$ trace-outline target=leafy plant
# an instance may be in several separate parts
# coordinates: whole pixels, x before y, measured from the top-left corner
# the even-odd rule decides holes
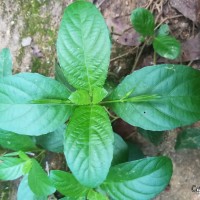
[[[153,44],[153,47],[156,53],[157,53],[161,56],[170,59],[174,59],[178,57],[180,53],[180,43],[174,38],[168,35],[169,33],[169,28],[167,24],[162,24],[158,30],[158,31],[155,30],[156,28],[153,14],[149,11],[143,8],[137,8],[132,12],[131,16],[131,20],[132,24],[135,29],[142,37],[141,41],[144,41],[144,44]]]
[[[200,119],[200,113],[199,109],[200,99],[199,93],[200,75],[199,71],[183,65],[172,65],[168,64],[146,67],[129,75],[108,95],[104,87],[109,64],[111,45],[108,29],[100,12],[91,3],[84,1],[76,1],[66,8],[59,30],[57,44],[57,53],[60,66],[56,68],[56,81],[38,74],[26,73],[20,73],[12,76],[6,63],[0,66],[10,72],[2,75],[0,82],[0,118],[1,138],[14,141],[11,147],[15,152],[6,154],[0,157],[0,180],[12,180],[24,176],[19,186],[18,199],[23,200],[22,190],[31,199],[47,199],[47,196],[57,191],[66,196],[65,199],[151,199],[164,190],[170,180],[172,173],[172,161],[165,156],[145,158],[128,162],[130,149],[119,136],[114,136],[108,114],[108,107],[129,124],[148,130],[156,131],[169,130],[181,126],[190,124]],[[37,151],[41,151],[42,148],[57,152],[64,151],[67,163],[72,173],[59,170],[51,170],[49,175],[43,170],[38,161]],[[145,36],[151,36],[154,32],[154,23],[145,10],[142,18],[146,19],[151,29],[138,29]],[[27,147],[20,149],[20,143],[16,143],[14,137],[22,137],[26,141],[33,142],[30,150],[37,153],[31,154],[27,151]],[[133,19],[134,24],[136,20],[138,17]],[[64,122],[68,122],[66,128]],[[56,140],[56,145],[52,142]],[[59,138],[57,141],[56,134]]]

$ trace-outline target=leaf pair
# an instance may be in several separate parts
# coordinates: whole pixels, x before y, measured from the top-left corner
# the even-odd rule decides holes
[[[171,177],[172,171],[172,163],[168,158],[164,157],[154,157],[150,158],[146,158],[141,160],[121,164],[111,167],[108,175],[106,179],[96,190],[103,193],[107,195],[113,199],[122,199],[126,198],[127,200],[136,199],[150,199],[154,197],[164,189],[169,181]],[[89,188],[81,185],[76,180],[72,175],[66,172],[55,170],[57,171],[51,171],[50,177],[53,181],[57,190],[68,197],[77,199],[81,197],[86,197],[90,200],[97,199],[107,200],[107,197],[103,195],[97,194]]]
[[[153,47],[156,52],[161,56],[169,59],[173,59],[177,58],[180,54],[180,44],[176,39],[172,37],[167,35],[168,33],[168,27],[167,29],[165,24],[165,26],[161,26],[158,32],[158,36],[155,36],[155,24],[154,17],[151,12],[143,8],[137,8],[132,12],[131,17],[131,21],[136,31],[139,33],[144,37],[153,37]]]
[[[20,158],[14,157],[9,157],[3,156],[5,157],[0,157],[0,180],[14,180],[24,175],[26,175],[25,176],[19,187],[24,189],[31,190],[30,195],[42,196],[46,196],[51,194],[55,192],[55,189],[51,182],[51,181],[47,175],[39,164],[35,159],[31,159],[22,152],[19,152],[19,154]],[[23,194],[22,194],[20,189],[19,188],[18,195],[18,196],[22,196],[18,199],[24,199]],[[24,182],[28,182],[28,186],[26,186]]]

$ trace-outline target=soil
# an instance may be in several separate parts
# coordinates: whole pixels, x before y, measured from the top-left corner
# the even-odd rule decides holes
[[[126,75],[133,71],[135,59],[140,48],[139,37],[131,26],[129,18],[132,10],[137,7],[142,6],[149,9],[154,13],[157,24],[165,22],[170,26],[170,34],[182,42],[182,53],[180,57],[173,61],[168,60],[158,57],[157,63],[180,63],[189,64],[192,68],[200,69],[200,5],[199,0],[186,0],[182,1],[178,0],[123,0],[95,0],[94,2],[103,14],[111,31],[113,43],[110,68],[108,79],[118,82]],[[71,0],[33,0],[29,1],[23,0],[0,0],[0,49],[7,47],[11,49],[13,60],[13,73],[26,72],[37,72],[49,76],[53,76],[54,72],[54,65],[56,57],[56,51],[55,47],[57,32],[63,11],[66,6],[72,2]],[[169,185],[155,200],[166,200],[170,199],[175,200],[195,200],[200,199],[200,193],[192,192],[191,187],[195,185],[200,188],[200,167],[199,150],[182,150],[176,151],[174,147],[176,142],[176,138],[181,129],[176,129],[172,131],[165,132],[164,141],[157,146],[154,145],[139,135],[137,129],[126,124],[119,126],[118,131],[123,130],[124,137],[133,140],[139,144],[145,156],[164,155],[168,156],[172,159],[174,172]],[[17,186],[20,180],[13,182],[0,182],[0,200],[15,200],[16,196]],[[136,69],[140,68],[144,66],[152,65],[153,61],[153,52],[151,47],[147,47],[138,61]],[[199,127],[199,122],[192,126]],[[24,40],[28,42],[24,46]],[[51,160],[55,159],[54,154]]]

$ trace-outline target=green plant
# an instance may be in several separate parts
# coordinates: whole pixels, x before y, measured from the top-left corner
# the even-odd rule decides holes
[[[133,11],[131,15],[131,22],[134,28],[141,36],[141,42],[145,43],[142,45],[141,52],[140,51],[139,57],[145,46],[148,45],[153,44],[154,54],[154,63],[156,63],[156,53],[163,57],[170,59],[174,59],[178,57],[180,54],[180,45],[179,41],[169,35],[169,28],[167,24],[163,24],[156,26],[155,23],[154,17],[152,13],[144,8],[138,8],[134,10]],[[136,67],[138,58],[136,61],[134,65],[134,69]]]
[[[2,75],[0,82],[0,126],[2,130],[0,135],[3,146],[8,141],[12,140],[12,144],[4,147],[16,151],[0,156],[0,180],[13,180],[24,176],[18,190],[18,199],[22,200],[26,198],[25,193],[29,199],[45,199],[57,190],[69,199],[114,199],[118,200],[125,199],[151,199],[164,190],[170,180],[172,173],[172,161],[166,156],[150,157],[132,161],[127,155],[129,149],[126,143],[118,136],[113,133],[108,114],[107,107],[111,109],[124,120],[130,124],[148,130],[157,131],[168,130],[195,122],[200,119],[199,107],[200,103],[199,89],[200,79],[200,72],[189,67],[181,65],[172,65],[168,64],[146,67],[129,75],[108,95],[103,86],[107,76],[111,46],[108,29],[99,11],[90,3],[83,1],[77,1],[66,8],[59,30],[57,44],[57,53],[60,66],[56,67],[56,80],[34,73],[21,73],[11,76],[11,68],[6,64],[2,64],[0,68],[8,70],[8,73]],[[46,173],[39,164],[42,148],[58,152],[64,151],[67,163],[72,173],[59,170],[50,170],[50,176]],[[67,127],[63,124],[69,119]],[[21,146],[23,142],[30,145]]]

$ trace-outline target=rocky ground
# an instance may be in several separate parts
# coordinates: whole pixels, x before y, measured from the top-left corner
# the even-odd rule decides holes
[[[94,2],[103,14],[112,33],[113,43],[109,77],[118,81],[123,77],[133,71],[133,64],[139,47],[138,36],[131,27],[129,20],[130,14],[133,9],[139,6],[145,7],[151,10],[155,15],[157,24],[166,22],[170,28],[170,33],[182,42],[182,53],[179,59],[172,61],[175,63],[180,63],[188,64],[195,68],[200,69],[200,4],[199,0],[139,0],[95,0]],[[7,47],[11,49],[13,60],[13,73],[24,72],[37,72],[49,76],[53,76],[54,72],[54,65],[56,57],[56,50],[55,46],[58,28],[64,8],[73,1],[69,0],[0,0],[0,49]],[[166,200],[170,199],[175,200],[195,200],[200,199],[200,193],[190,191],[193,185],[200,187],[200,150],[187,150],[175,151],[174,147],[179,130],[175,130],[166,132],[164,141],[156,147],[139,136],[135,130],[134,137],[141,146],[145,155],[149,156],[158,155],[168,155],[173,161],[174,172],[170,184],[155,200]],[[16,196],[17,182],[11,183],[6,183],[0,182],[0,200],[15,200]],[[153,60],[152,48],[148,48],[142,55],[138,62],[138,68],[152,64]],[[173,62],[159,58],[158,63],[168,62]],[[131,127],[129,131],[131,134]]]

